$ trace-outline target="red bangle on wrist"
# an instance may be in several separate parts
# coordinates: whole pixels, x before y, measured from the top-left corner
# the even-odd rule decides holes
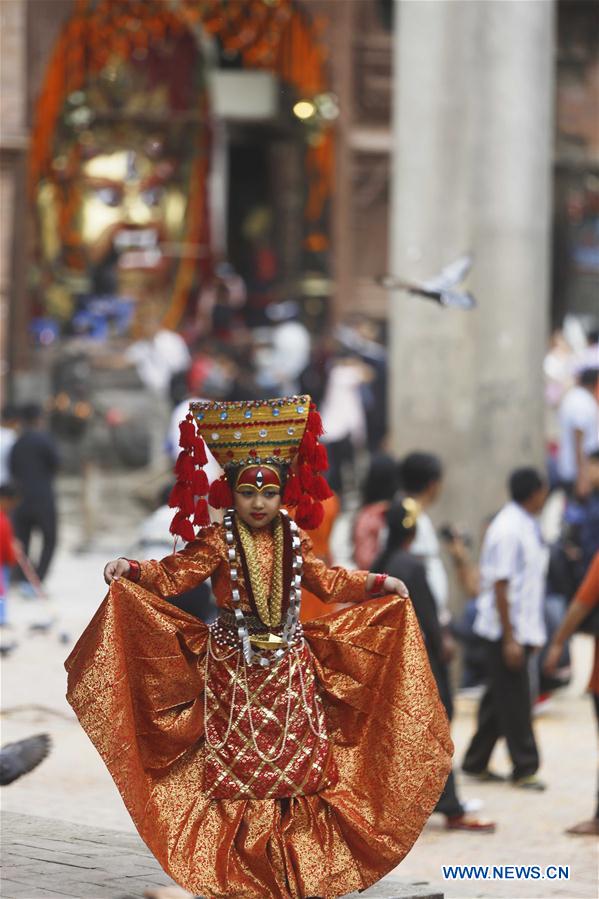
[[[130,564],[130,569],[126,577],[130,580],[134,582],[139,582],[141,575],[141,567],[139,562],[135,560],[129,559],[122,557]]]
[[[389,575],[387,573],[375,574],[373,585],[368,592],[370,596],[378,596],[384,594],[384,584],[386,580]]]

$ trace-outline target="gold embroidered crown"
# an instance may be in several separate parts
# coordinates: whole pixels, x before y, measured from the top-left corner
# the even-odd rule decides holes
[[[207,463],[206,445],[225,471],[235,467],[271,463],[285,467],[288,471],[282,502],[289,506],[297,506],[295,518],[300,527],[311,529],[318,527],[323,517],[322,501],[332,494],[321,472],[328,468],[326,448],[317,440],[323,432],[321,418],[308,394],[267,400],[221,402],[217,401],[191,403],[189,413],[180,426],[180,452],[175,468],[177,482],[169,498],[169,505],[178,509],[171,525],[171,532],[189,541],[195,538],[194,525],[203,526],[209,524],[208,503],[215,508],[227,508],[233,506],[233,496],[226,474],[209,485],[203,466]]]

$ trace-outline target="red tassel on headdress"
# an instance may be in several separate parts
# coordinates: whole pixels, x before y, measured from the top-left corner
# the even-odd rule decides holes
[[[303,528],[310,530],[315,530],[322,524],[324,517],[324,510],[322,504],[319,502],[314,502],[307,519],[304,523]]]
[[[198,501],[195,507],[195,512],[193,521],[194,525],[203,527],[210,524],[208,505],[205,499],[201,497]]]
[[[214,508],[219,509],[223,509],[232,507],[234,502],[231,489],[225,475],[223,475],[212,483],[209,490],[208,499],[209,504]]]
[[[316,447],[314,465],[315,470],[320,471],[325,471],[329,468],[328,458],[328,454],[325,446],[319,443],[318,443]]]
[[[284,505],[292,506],[298,503],[302,495],[302,491],[300,481],[298,477],[295,473],[290,473],[286,482],[282,499]]]
[[[175,467],[175,472],[179,481],[191,482],[192,481],[195,469],[194,462],[190,455],[186,450],[182,450],[179,454]]]
[[[186,516],[193,514],[195,506],[192,492],[188,485],[181,482],[177,482],[171,491],[168,502],[168,506],[177,508]]]
[[[206,473],[201,469],[195,471],[192,481],[192,491],[195,496],[204,496],[208,493],[209,487],[208,479]]]
[[[296,523],[301,527],[305,527],[305,521],[310,515],[313,503],[309,495],[303,494],[298,503],[295,515]]]
[[[299,465],[298,472],[300,483],[303,491],[311,496],[313,494],[314,480],[314,473],[311,467],[308,464],[304,463]]]
[[[183,493],[186,489],[185,485],[181,482],[177,481],[173,487],[169,495],[168,500],[168,506],[172,508],[179,508],[183,499]]]
[[[170,526],[170,533],[175,536],[179,536],[187,542],[193,541],[196,537],[193,525],[184,514],[183,512],[177,512]]]
[[[192,449],[193,458],[196,465],[202,466],[206,465],[208,460],[207,458],[205,442],[202,437],[198,436],[193,440]]]
[[[316,500],[325,500],[333,496],[333,493],[324,477],[320,475],[316,475],[313,480],[313,489],[312,494]]]
[[[316,438],[314,436],[310,431],[306,429],[303,436],[299,449],[299,459],[303,462],[305,462],[313,466],[314,465],[317,446]]]
[[[312,502],[308,496],[303,496],[298,505],[295,520],[299,527],[309,530],[313,530],[319,527],[323,520],[324,516],[324,510],[321,502]]]
[[[321,417],[316,408],[315,404],[311,404],[307,422],[307,430],[316,437],[321,436],[324,432],[324,430]]]
[[[186,449],[191,448],[193,443],[196,438],[196,431],[193,417],[190,413],[179,425],[180,433],[179,446]]]

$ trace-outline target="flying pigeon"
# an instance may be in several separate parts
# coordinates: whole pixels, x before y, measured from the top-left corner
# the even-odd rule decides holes
[[[0,785],[4,786],[13,782],[39,765],[49,753],[51,744],[49,734],[40,734],[6,745],[0,749]]]
[[[411,294],[424,297],[438,302],[441,306],[466,310],[470,310],[476,307],[477,302],[471,293],[456,289],[466,276],[471,268],[473,259],[471,255],[464,255],[443,268],[439,274],[423,282],[416,282],[406,281],[396,276],[388,274],[379,276],[375,281],[387,290],[403,290]]]

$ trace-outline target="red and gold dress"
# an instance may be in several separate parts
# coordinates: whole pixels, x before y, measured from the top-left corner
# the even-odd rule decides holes
[[[138,580],[117,579],[68,659],[68,699],[111,773],[140,834],[168,874],[184,888],[212,899],[255,899],[318,896],[328,899],[368,887],[396,866],[411,848],[441,793],[451,766],[452,743],[411,602],[394,596],[368,601],[365,590],[366,572],[327,567],[313,554],[309,538],[300,530],[296,546],[287,517],[281,513],[269,528],[254,531],[236,519],[233,549],[224,524],[208,526],[185,549],[162,560],[141,562]],[[328,616],[298,626],[286,651],[270,666],[249,665],[239,640],[236,617],[240,608],[252,641],[280,639],[287,608],[289,587],[296,576],[292,552],[302,555],[301,584],[325,602],[354,604]],[[221,616],[210,628],[166,600],[210,578]],[[234,548],[240,561],[240,572],[230,575]]]

